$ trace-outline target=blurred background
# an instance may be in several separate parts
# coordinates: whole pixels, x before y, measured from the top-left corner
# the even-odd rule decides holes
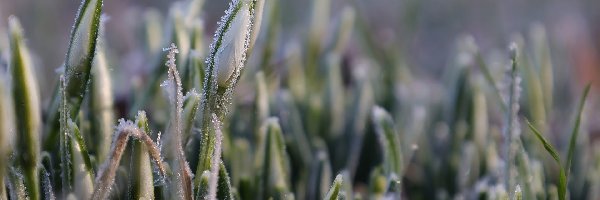
[[[553,60],[558,71],[576,71],[583,80],[597,79],[599,70],[600,28],[600,1],[592,0],[574,0],[570,1],[550,0],[507,0],[503,1],[483,0],[332,0],[331,17],[339,15],[342,6],[354,2],[359,6],[358,15],[371,32],[377,42],[387,48],[399,49],[405,62],[411,67],[414,73],[435,78],[440,77],[451,57],[458,37],[465,34],[473,35],[482,52],[491,52],[492,48],[505,47],[515,34],[528,34],[533,24],[545,25],[553,51]],[[7,17],[14,14],[21,19],[29,45],[38,58],[37,67],[47,74],[52,72],[62,64],[67,48],[70,29],[79,1],[4,0],[0,0],[0,27],[5,30]],[[142,63],[140,59],[131,63],[131,57],[141,40],[139,36],[140,28],[139,20],[144,10],[150,8],[159,10],[164,16],[173,1],[161,0],[106,0],[104,12],[109,19],[106,23],[106,42],[116,60],[127,60],[127,63],[114,63],[113,68],[135,68],[131,64]],[[307,34],[311,5],[310,1],[300,0],[281,0],[281,40],[291,40],[303,38]],[[205,21],[207,37],[214,31],[217,21],[226,8],[228,1],[218,0],[206,0],[202,15]],[[52,84],[42,84],[43,97],[49,96]],[[41,81],[54,82],[57,76],[39,76]],[[351,43],[358,43],[355,33]]]
[[[331,16],[337,16],[344,5],[355,3],[359,6],[359,14],[379,45],[402,49],[405,61],[410,65],[415,73],[434,78],[441,76],[443,72],[442,68],[447,66],[458,37],[465,34],[472,35],[483,52],[488,52],[493,48],[506,46],[515,34],[527,33],[533,24],[541,24],[545,26],[553,49],[565,52],[552,52],[554,62],[558,70],[572,68],[578,70],[565,70],[583,72],[579,75],[586,80],[595,79],[600,61],[598,50],[600,45],[600,2],[593,0],[575,0],[571,1],[549,0],[508,0],[504,1],[478,0],[332,0]],[[68,43],[70,29],[79,1],[4,0],[0,0],[0,28],[5,29],[8,16],[15,15],[21,19],[29,45],[38,58],[38,65],[45,73],[51,73],[62,64]],[[156,9],[165,16],[170,4],[176,1],[144,0],[106,0],[104,12],[109,19],[106,23],[106,32],[107,44],[113,54],[123,60],[131,61],[130,56],[139,41],[139,19],[145,9]],[[281,17],[282,29],[281,40],[292,40],[303,37],[308,30],[310,16],[311,2],[306,0],[282,0],[280,5],[283,10]],[[206,0],[202,15],[206,26],[208,36],[215,30],[217,21],[226,8],[228,1],[220,0]],[[129,68],[134,63],[115,63],[114,67]],[[54,82],[57,76],[40,76],[41,80]],[[44,98],[49,94],[50,87],[42,90]],[[328,21],[332,19],[322,19]],[[591,71],[595,73],[585,73]]]

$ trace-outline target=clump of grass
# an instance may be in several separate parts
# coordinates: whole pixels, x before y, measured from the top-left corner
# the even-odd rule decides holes
[[[448,67],[449,83],[424,78],[412,73],[403,54],[406,50],[377,43],[361,8],[357,2],[346,5],[338,12],[331,1],[313,0],[307,21],[308,31],[289,38],[280,28],[287,28],[279,18],[287,13],[278,0],[232,0],[217,26],[209,47],[205,46],[205,22],[202,16],[203,0],[192,0],[173,4],[164,18],[158,11],[150,9],[141,17],[143,40],[138,50],[149,57],[150,71],[143,84],[134,84],[129,105],[116,107],[113,99],[123,97],[111,91],[123,84],[112,79],[110,64],[115,62],[110,46],[104,43],[102,21],[103,0],[82,0],[73,28],[63,71],[43,118],[33,60],[25,42],[23,30],[15,16],[9,18],[8,45],[0,44],[0,107],[0,199],[353,199],[572,199],[595,198],[599,193],[598,160],[600,153],[592,144],[578,145],[578,138],[586,138],[584,105],[591,86],[587,86],[579,102],[564,161],[550,139],[556,128],[564,125],[553,99],[561,74],[554,73],[544,29],[536,25],[531,32],[532,48],[527,48],[525,39],[518,38],[501,60],[488,59],[486,49],[479,49],[473,36],[459,39],[455,63]],[[541,151],[538,140],[552,157],[550,163],[537,152]],[[167,98],[156,98],[160,80]],[[521,134],[520,123],[526,123],[533,134]],[[508,65],[505,81],[496,80],[505,70]],[[136,121],[114,118],[123,115]]]

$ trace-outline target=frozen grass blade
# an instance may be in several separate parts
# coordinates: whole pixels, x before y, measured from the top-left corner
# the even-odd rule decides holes
[[[60,124],[59,151],[60,149],[59,155],[61,162],[60,166],[61,176],[61,184],[62,194],[61,194],[63,198],[72,191],[73,174],[72,163],[72,151],[71,134],[69,134],[70,129],[68,126],[68,122],[70,119],[68,115],[68,103],[66,93],[66,82],[65,78],[62,74],[59,79],[59,87],[61,103],[60,110]]]
[[[186,161],[182,145],[182,137],[183,121],[182,117],[183,111],[183,102],[182,85],[179,73],[176,64],[176,54],[180,52],[173,42],[170,47],[166,49],[170,52],[166,55],[168,59],[165,65],[168,67],[168,80],[160,86],[167,87],[167,91],[171,104],[171,113],[170,130],[169,132],[172,136],[170,146],[175,149],[170,150],[174,155],[175,160],[172,165],[176,179],[175,182],[175,186],[178,190],[177,192],[179,199],[191,199],[193,198],[191,177],[192,179],[192,174]]]
[[[341,174],[338,174],[335,179],[330,189],[324,199],[327,200],[337,200],[342,198],[342,188],[343,178]]]
[[[162,162],[162,158],[159,149],[148,135],[141,130],[132,122],[121,119],[116,129],[109,157],[102,165],[100,168],[94,184],[95,188],[91,199],[96,200],[101,200],[107,198],[114,182],[117,169],[118,169],[120,161],[125,150],[129,137],[133,137],[144,143],[148,149],[148,153],[158,167],[161,176],[165,176],[166,169]]]
[[[183,119],[183,127],[182,142],[188,141],[189,137],[194,134],[193,131],[194,123],[200,103],[201,96],[194,90],[193,90],[189,92],[184,96],[183,111],[182,115]]]
[[[223,120],[230,102],[233,91],[238,81],[247,57],[247,51],[251,42],[251,35],[253,31],[253,23],[259,23],[254,20],[254,15],[257,14],[253,8],[260,2],[254,1],[238,0],[234,0],[230,3],[229,8],[221,19],[210,48],[208,57],[206,61],[206,69],[203,87],[203,96],[201,104],[202,125],[201,128],[202,137],[197,174],[210,168],[211,164],[211,156],[215,150],[213,149],[215,140],[210,131],[211,123],[211,116],[214,112],[220,120]],[[199,179],[195,181],[198,183]]]
[[[226,170],[225,166],[222,161],[219,164],[218,183],[217,188],[216,199],[223,200],[233,200],[234,198],[233,194],[232,193],[232,188],[229,175]]]
[[[215,144],[214,149],[215,149],[214,153],[211,157],[211,175],[209,185],[209,194],[208,199],[217,199],[217,192],[219,184],[219,175],[220,171],[219,166],[221,163],[222,146],[223,140],[223,134],[221,130],[221,123],[215,113],[212,116],[212,122],[215,135]]]
[[[8,187],[7,187],[10,192],[9,196],[10,198],[9,199],[25,200],[31,198],[31,196],[28,196],[26,185],[24,183],[24,178],[22,173],[16,169],[9,167]]]
[[[206,170],[201,174],[200,178],[197,178],[200,180],[198,186],[198,190],[196,198],[198,200],[204,200],[209,199],[209,182],[211,174],[210,171]]]
[[[504,158],[506,163],[503,171],[504,179],[504,188],[512,188],[513,175],[511,170],[514,166],[515,155],[516,153],[515,147],[517,139],[520,137],[520,130],[518,118],[519,104],[519,100],[521,89],[520,85],[521,79],[517,73],[517,64],[518,60],[517,57],[519,54],[516,43],[512,43],[509,47],[509,51],[511,63],[509,71],[508,86],[508,92],[503,100],[509,109],[505,111],[505,125],[503,126],[504,148]]]
[[[39,178],[37,170],[37,166],[39,161],[40,147],[41,119],[40,100],[36,77],[34,73],[32,63],[28,49],[24,43],[23,32],[19,20],[12,15],[9,19],[10,43],[10,60],[9,68],[12,76],[12,85],[13,101],[15,106],[16,122],[16,149],[17,161],[24,174],[24,183],[27,189],[27,194],[30,199],[35,200],[39,199]]]
[[[69,118],[76,118],[82,101],[87,92],[88,87],[90,80],[91,69],[93,65],[93,61],[96,54],[96,47],[100,26],[100,18],[102,10],[103,0],[82,0],[71,33],[71,37],[64,65],[65,70],[64,72],[66,85],[65,90],[66,97],[69,108]],[[56,95],[47,111],[48,115],[48,121],[46,129],[47,133],[44,145],[44,149],[54,150],[59,132],[59,124],[60,115],[59,110],[61,99],[60,95]],[[58,89],[56,94],[59,94]]]
[[[154,199],[154,191],[153,178],[153,169],[151,165],[151,161],[148,152],[148,147],[143,143],[139,141],[135,141],[133,153],[134,155],[132,177],[132,197],[136,199]],[[136,117],[136,124],[138,128],[146,134],[150,135],[150,131],[148,123],[148,120],[144,111],[139,111]]]

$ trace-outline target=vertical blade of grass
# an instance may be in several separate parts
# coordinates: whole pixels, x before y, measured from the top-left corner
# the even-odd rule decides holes
[[[201,104],[201,131],[202,135],[201,148],[199,156],[199,163],[197,169],[197,174],[210,168],[211,164],[211,156],[214,152],[213,145],[215,141],[210,131],[211,123],[211,116],[214,112],[221,121],[227,112],[227,108],[231,100],[231,96],[243,69],[247,55],[247,51],[251,43],[250,37],[254,29],[253,23],[259,23],[251,20],[257,15],[262,15],[254,9],[255,5],[262,2],[233,0],[230,4],[226,14],[222,17],[210,48],[206,63],[205,77],[203,87],[203,96]],[[200,179],[196,179],[196,186]]]
[[[343,179],[341,174],[338,174],[335,179],[330,189],[327,193],[324,199],[327,200],[336,200],[341,199],[343,195],[341,194]]]
[[[96,53],[93,64],[91,85],[90,90],[90,95],[89,102],[90,100],[91,111],[89,115],[91,119],[91,129],[94,140],[95,141],[91,147],[91,151],[95,151],[96,155],[97,161],[101,163],[105,160],[109,150],[114,123],[113,102],[113,98],[111,78],[109,68],[103,46],[99,46]]]
[[[323,150],[321,150],[315,154],[317,154],[315,159],[311,168],[310,175],[309,179],[307,183],[307,199],[323,199],[326,195],[329,189],[329,185],[332,180],[332,171],[330,162],[326,152]]]
[[[68,49],[64,65],[65,69],[64,73],[66,82],[65,92],[67,97],[67,102],[69,106],[69,118],[75,118],[79,111],[80,106],[83,99],[86,94],[89,83],[91,69],[93,65],[93,61],[96,54],[96,47],[100,26],[100,18],[102,10],[103,0],[82,0],[79,10],[76,16],[72,31]],[[43,149],[54,150],[59,132],[59,122],[60,116],[59,109],[61,102],[60,95],[56,95],[47,111],[48,117],[48,121],[46,129],[47,132]]]
[[[201,96],[194,90],[188,92],[184,97],[183,107],[183,111],[182,115],[183,119],[182,142],[188,141],[190,136],[193,135],[193,131],[194,123],[200,103]]]
[[[139,141],[134,141],[134,148],[133,152],[134,156],[133,164],[132,177],[131,184],[133,185],[131,194],[133,198],[138,199],[154,199],[153,171],[149,154],[148,153],[148,147],[143,143]],[[150,131],[148,123],[148,120],[144,111],[139,111],[136,117],[135,123],[140,130],[146,134],[150,135]]]
[[[11,87],[8,75],[2,70],[0,70],[0,199],[8,199],[5,182],[6,170],[8,166],[9,158],[10,153],[13,151],[15,119],[14,107],[13,102],[11,91]]]
[[[548,112],[551,111],[553,103],[554,75],[550,49],[548,40],[544,26],[540,24],[536,24],[532,26],[530,32],[531,38],[533,42],[534,52],[534,56],[537,63],[536,63],[539,67],[539,73],[541,85],[542,87],[543,99],[545,103],[545,107]]]
[[[44,166],[43,165],[40,169],[39,173],[41,178],[41,195],[42,195],[41,199],[48,200],[54,200],[57,198],[56,197],[52,188],[50,177],[50,173],[48,172]]]
[[[209,182],[211,174],[210,171],[206,170],[201,174],[200,178],[196,178],[200,180],[198,186],[197,184],[198,190],[198,191],[196,195],[196,199],[200,200],[205,199],[209,199]]]
[[[569,144],[568,148],[568,152],[566,162],[564,167],[565,175],[568,180],[568,177],[570,173],[570,169],[572,165],[572,161],[574,154],[579,133],[580,124],[582,116],[582,114],[586,99],[591,87],[591,84],[588,84],[585,88],[579,102],[575,120],[574,125],[572,130]]]
[[[509,78],[508,93],[505,99],[505,103],[509,109],[505,113],[505,124],[503,127],[504,147],[505,165],[503,173],[504,177],[504,185],[505,189],[511,189],[513,184],[513,175],[511,170],[514,166],[515,152],[515,138],[518,138],[520,133],[520,129],[518,121],[519,101],[521,88],[520,87],[520,78],[517,73],[518,51],[518,47],[516,43],[512,43],[509,47],[509,51],[511,63],[509,71]]]
[[[288,173],[289,174],[289,159],[286,153],[285,145],[282,132],[277,118],[268,118],[263,124],[261,128],[262,137],[258,144],[259,148],[255,157],[255,165],[257,169],[257,177],[256,181],[257,189],[257,196],[254,198],[261,199],[272,198],[276,199],[285,197],[290,190]]]
[[[323,105],[325,109],[327,109],[321,129],[322,137],[328,139],[332,139],[341,135],[344,124],[343,123],[345,111],[345,99],[341,68],[341,56],[336,54],[330,54],[327,58],[327,78]]]
[[[174,188],[177,188],[177,194],[180,199],[193,199],[191,176],[192,178],[192,175],[184,155],[182,143],[183,119],[182,120],[183,108],[183,103],[182,84],[176,64],[176,54],[180,52],[173,42],[169,48],[168,47],[169,52],[167,56],[168,59],[165,65],[168,67],[168,78],[161,86],[166,88],[171,104],[171,112],[170,117],[171,117],[169,134],[171,134],[170,142],[170,151],[173,155],[174,160],[171,164],[173,168],[176,180],[174,182]]]
[[[72,165],[72,157],[71,134],[69,134],[70,129],[67,122],[70,120],[69,114],[69,110],[66,92],[66,82],[65,78],[62,74],[59,79],[60,85],[59,89],[61,93],[60,119],[60,123],[59,151],[60,149],[59,155],[61,162],[60,166],[61,176],[61,186],[62,192],[61,197],[64,198],[72,191],[73,172]]]
[[[257,128],[256,132],[259,133],[258,129],[263,122],[268,118],[270,114],[269,105],[269,95],[267,89],[267,84],[265,78],[265,74],[261,71],[260,71],[255,75],[256,85],[255,108],[257,117],[255,118],[256,122],[255,125]]]
[[[331,51],[341,55],[347,46],[349,40],[352,35],[353,31],[356,14],[354,8],[349,6],[345,6],[342,10],[338,20],[339,20],[333,37],[332,42],[329,48]]]
[[[78,198],[89,199],[91,196],[93,189],[93,185],[92,181],[93,177],[93,173],[89,155],[82,136],[78,127],[70,118],[67,123],[68,123],[69,133],[71,134],[70,141],[72,144],[72,157],[71,155],[73,170],[73,189],[75,193]]]
[[[233,199],[232,188],[229,175],[226,170],[225,166],[222,161],[219,164],[218,183],[217,190],[216,199],[223,200],[231,200]]]
[[[11,167],[8,169],[10,170],[8,180],[8,191],[10,191],[9,197],[11,197],[8,199],[15,199],[19,200],[32,198],[30,197],[32,196],[28,196],[26,185],[24,183],[24,178],[22,173],[16,169],[15,169]]]
[[[163,36],[163,17],[158,9],[149,8],[144,12],[143,17],[143,31],[142,35],[144,43],[144,48],[149,55],[155,55],[161,51],[162,40]]]
[[[13,100],[15,106],[16,122],[16,136],[17,162],[23,171],[28,195],[31,199],[35,200],[39,199],[39,181],[37,169],[40,151],[41,115],[39,94],[36,77],[33,70],[32,61],[29,54],[28,49],[24,44],[23,33],[19,20],[15,17],[11,16],[9,19],[10,43],[10,61],[9,68],[11,72]]]
[[[377,106],[373,108],[372,117],[376,132],[381,146],[384,153],[384,169],[386,176],[390,176],[394,175],[397,177],[401,177],[403,174],[402,167],[403,165],[402,154],[399,140],[397,130],[391,117],[383,108]]]

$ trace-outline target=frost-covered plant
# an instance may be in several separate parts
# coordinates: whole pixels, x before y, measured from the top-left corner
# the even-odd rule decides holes
[[[366,19],[362,4],[312,0],[301,32],[286,23],[288,9],[281,0],[232,0],[211,38],[205,38],[207,27],[202,12],[204,0],[190,0],[173,3],[165,15],[151,8],[134,18],[143,38],[130,59],[146,58],[148,71],[132,75],[113,65],[124,64],[104,38],[103,0],[82,0],[72,31],[63,68],[59,68],[59,81],[44,110],[38,89],[35,58],[27,47],[23,31],[16,17],[10,17],[7,32],[0,28],[0,180],[0,199],[343,199],[593,199],[600,194],[600,150],[593,148],[586,124],[593,112],[583,112],[591,86],[586,87],[579,101],[568,144],[558,144],[554,133],[566,126],[561,115],[572,99],[569,95],[553,100],[554,94],[564,94],[565,74],[553,72],[551,46],[542,27],[534,25],[529,38],[517,37],[508,52],[488,57],[488,49],[479,49],[473,36],[459,38],[453,64],[447,68],[448,79],[440,81],[412,74],[405,48],[382,43]],[[123,83],[114,73],[123,74],[132,84]],[[520,130],[521,123],[527,123],[529,130]]]

